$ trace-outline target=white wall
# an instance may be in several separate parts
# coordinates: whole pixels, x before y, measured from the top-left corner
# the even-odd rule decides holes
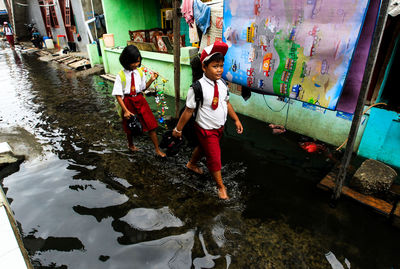
[[[90,43],[89,40],[87,30],[85,24],[85,19],[82,7],[81,1],[79,0],[71,0],[71,4],[76,21],[78,32],[80,35],[82,39],[80,42],[77,39],[75,34],[74,33],[75,41],[75,42],[79,51],[82,51],[87,52],[87,47],[86,45]]]
[[[0,0],[0,10],[6,10],[6,7],[4,3],[4,0]]]

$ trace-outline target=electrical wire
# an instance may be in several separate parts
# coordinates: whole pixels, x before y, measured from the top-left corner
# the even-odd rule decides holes
[[[288,106],[286,114],[285,122],[284,127],[286,130],[287,126],[288,118],[290,106],[289,101],[290,103],[290,99],[289,97],[285,97],[287,98],[287,102],[286,100],[285,103],[282,108],[278,110],[274,110],[267,102],[265,98],[265,95],[263,95],[263,98],[266,105],[271,111],[276,112],[280,112],[287,106]]]
[[[285,107],[288,103],[289,102],[285,102],[285,103],[281,109],[279,110],[275,110],[269,106],[265,98],[265,95],[263,95],[263,98],[266,105],[271,111],[276,112],[281,112]]]

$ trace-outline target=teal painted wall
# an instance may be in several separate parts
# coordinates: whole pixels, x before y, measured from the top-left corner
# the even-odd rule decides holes
[[[366,158],[375,159],[400,168],[400,114],[395,112],[377,108],[372,108],[370,111],[370,115],[359,149],[358,154]]]
[[[115,46],[126,46],[126,42],[130,39],[128,31],[156,28],[161,27],[160,18],[160,8],[158,0],[121,0],[117,1],[113,0],[103,0],[103,7],[106,23],[108,33],[114,33]]]

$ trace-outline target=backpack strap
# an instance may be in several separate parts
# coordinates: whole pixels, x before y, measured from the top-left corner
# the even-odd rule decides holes
[[[223,78],[219,79],[222,81],[227,88],[227,94],[229,97],[229,88],[227,83]]]
[[[125,89],[126,85],[126,77],[123,69],[121,69],[118,74],[120,77],[122,85],[122,88]]]
[[[118,74],[120,77],[123,89],[126,87],[126,77],[123,69],[121,69]],[[143,78],[143,70],[144,69],[140,68],[135,69],[138,71],[141,78]]]
[[[194,92],[195,97],[196,107],[194,111],[194,118],[195,116],[196,118],[199,107],[203,105],[203,93],[201,84],[197,79],[191,86]]]
[[[141,78],[143,78],[143,68],[139,67],[141,68],[137,68],[137,72],[138,71]]]

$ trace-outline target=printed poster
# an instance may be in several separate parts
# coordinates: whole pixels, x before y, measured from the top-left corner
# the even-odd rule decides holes
[[[224,0],[224,16],[223,39],[230,47],[225,58],[224,77],[230,81],[250,88],[261,93],[285,96],[334,110],[342,90],[368,6],[369,0],[237,0]]]

